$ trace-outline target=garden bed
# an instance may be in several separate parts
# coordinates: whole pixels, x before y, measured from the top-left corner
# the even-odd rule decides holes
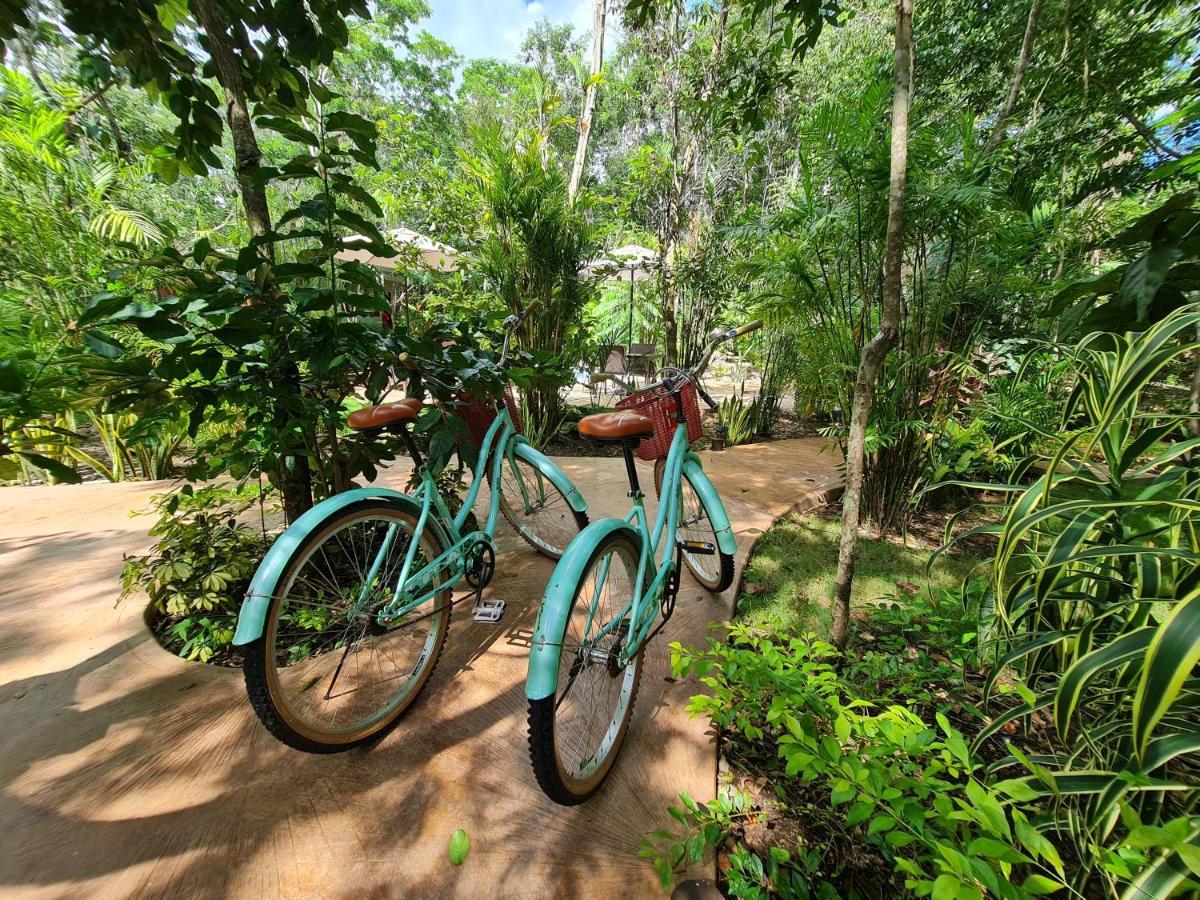
[[[976,653],[978,594],[970,576],[987,558],[956,548],[927,568],[952,510],[931,511],[916,518],[905,538],[860,537],[854,596],[854,624],[848,650],[840,657],[825,645],[839,536],[838,507],[833,505],[783,518],[760,538],[748,564],[728,639],[715,638],[706,650],[677,650],[685,670],[708,674],[705,695],[693,698],[690,709],[713,718],[721,756],[718,803],[678,810],[684,823],[703,835],[706,822],[723,836],[716,850],[721,887],[731,896],[754,896],[757,888],[781,896],[885,898],[907,894],[906,876],[880,848],[878,838],[891,826],[881,804],[850,814],[851,791],[841,800],[836,776],[795,775],[785,751],[791,738],[811,728],[835,730],[830,723],[800,726],[844,705],[855,729],[838,737],[859,744],[864,773],[894,779],[908,791],[924,777],[920,750],[913,748],[915,771],[893,763],[892,751],[874,759],[871,732],[893,707],[901,710],[898,727],[941,721],[948,743],[965,750],[987,723],[981,712],[985,672]],[[1018,739],[1028,753],[1048,749],[1047,720],[1036,715]],[[978,756],[992,763],[1008,753],[1006,742],[1018,737],[1015,727],[983,743]],[[660,861],[692,852],[685,838],[674,847],[659,836],[646,843]],[[947,803],[958,787],[942,786]],[[932,755],[929,784],[938,783]],[[796,718],[780,733],[784,715]]]

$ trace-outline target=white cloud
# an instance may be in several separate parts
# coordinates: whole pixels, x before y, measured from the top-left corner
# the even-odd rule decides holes
[[[527,29],[543,17],[555,24],[571,23],[579,33],[590,30],[594,0],[484,0],[430,0],[431,17],[418,25],[452,46],[465,58],[495,57],[505,59],[514,59]]]

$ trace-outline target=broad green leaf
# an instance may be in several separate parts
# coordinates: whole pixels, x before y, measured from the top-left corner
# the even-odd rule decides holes
[[[1013,864],[1031,861],[1007,843],[991,838],[981,837],[973,840],[967,848],[967,853],[972,856],[981,856]]]
[[[1139,759],[1143,759],[1154,728],[1178,697],[1183,684],[1200,660],[1200,590],[1194,590],[1175,607],[1166,620],[1158,628],[1148,652],[1133,705],[1133,734],[1135,751]]]
[[[96,329],[90,329],[84,333],[85,342],[92,351],[103,357],[110,359],[116,359],[124,353],[124,348],[117,340],[106,333]]]
[[[1031,894],[1040,895],[1049,895],[1065,888],[1064,884],[1042,875],[1034,873],[1028,876],[1021,884],[1021,889]]]
[[[1090,680],[1106,669],[1120,665],[1134,657],[1142,655],[1151,642],[1157,629],[1148,626],[1126,634],[1109,644],[1082,657],[1063,674],[1055,698],[1055,720],[1056,728],[1061,739],[1066,739],[1081,696]]]
[[[846,814],[846,821],[847,825],[852,826],[858,825],[871,816],[876,806],[873,802],[865,800],[859,800],[850,807]]]
[[[75,484],[81,481],[80,475],[72,468],[58,461],[37,453],[18,451],[18,455],[35,467],[42,470],[58,482]]]
[[[460,866],[466,859],[469,852],[470,842],[466,831],[459,827],[452,835],[449,842],[448,852],[450,860],[454,866]]]

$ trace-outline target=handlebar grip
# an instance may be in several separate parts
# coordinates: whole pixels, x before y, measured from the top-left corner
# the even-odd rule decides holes
[[[755,320],[736,329],[732,333],[731,338],[735,339],[757,330],[763,326],[762,320]]]

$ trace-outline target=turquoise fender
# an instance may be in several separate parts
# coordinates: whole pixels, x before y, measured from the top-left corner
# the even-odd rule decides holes
[[[735,555],[737,547],[736,539],[725,508],[715,487],[704,472],[698,456],[690,451],[684,462],[684,470],[693,488],[697,494],[714,528],[719,550],[723,553],[731,556]]]
[[[633,526],[621,519],[611,518],[592,523],[572,540],[554,569],[546,589],[535,626],[528,668],[526,695],[529,700],[543,699],[556,693],[561,647],[560,643],[575,595],[575,590],[599,543],[615,531],[626,530],[639,545],[642,537]]]
[[[513,445],[513,453],[534,467],[556,487],[566,498],[572,509],[577,512],[587,512],[587,503],[575,486],[558,465],[531,445],[519,435]]]
[[[276,594],[278,582],[296,550],[311,533],[318,529],[332,516],[339,513],[347,507],[363,500],[374,499],[387,499],[406,507],[414,516],[420,513],[420,504],[410,496],[384,487],[368,487],[343,492],[328,498],[307,511],[276,539],[255,573],[240,612],[233,643],[238,646],[251,643],[262,635],[270,599]],[[440,527],[431,515],[427,526],[440,531]]]

